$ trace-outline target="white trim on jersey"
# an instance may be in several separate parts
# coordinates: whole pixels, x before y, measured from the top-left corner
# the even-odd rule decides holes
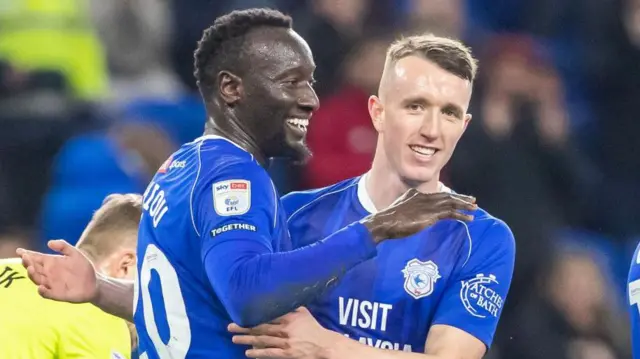
[[[361,176],[358,182],[357,195],[359,201],[363,208],[368,212],[372,214],[379,212],[376,207],[368,193],[366,189],[366,179],[369,173],[368,172]]]
[[[472,253],[473,242],[470,233],[467,223],[460,221],[459,222],[463,224],[467,233],[467,236],[469,240],[469,248],[468,255],[465,261],[462,265],[462,268],[464,268],[469,260]]]
[[[200,142],[197,146],[198,169],[197,172],[196,177],[193,183],[189,198],[190,212],[192,224],[195,231],[199,238],[201,236],[196,226],[195,221],[193,207],[193,199],[194,191],[198,181],[201,170],[201,153],[200,153],[202,142]]]
[[[279,201],[277,191],[274,183],[271,181],[273,191],[274,199],[274,206],[275,208],[274,213],[273,228],[275,229],[277,224],[278,212],[278,205]]]

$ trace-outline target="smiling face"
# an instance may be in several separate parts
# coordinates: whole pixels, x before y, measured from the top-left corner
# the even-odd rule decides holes
[[[309,156],[310,152],[306,144],[306,134],[310,118],[319,105],[319,100],[312,86],[314,81],[313,76],[315,66],[309,46],[294,30],[276,28],[272,29],[255,30],[248,35],[247,44],[248,48],[247,55],[252,68],[242,78],[242,85],[245,96],[243,103],[238,106],[237,113],[242,113],[242,118],[251,119],[252,134],[267,157],[287,157],[303,163]]]
[[[384,151],[387,167],[393,169],[404,182],[416,186],[439,179],[439,173],[449,160],[458,142],[472,117],[467,112],[472,90],[472,83],[444,69],[421,55],[410,55],[395,61],[388,61],[384,71],[379,91],[379,97],[372,96],[369,101],[369,109],[375,127],[379,134],[378,149]]]

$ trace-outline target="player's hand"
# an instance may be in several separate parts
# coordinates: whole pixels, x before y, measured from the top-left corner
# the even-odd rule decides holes
[[[48,242],[48,247],[63,255],[52,255],[26,250],[21,248],[17,250],[17,254],[22,258],[22,264],[26,268],[29,277],[38,287],[38,291],[44,298],[73,303],[81,303],[93,301],[97,295],[97,281],[95,269],[89,259],[75,247],[63,240],[53,240]]]
[[[438,193],[424,194],[414,189],[410,189],[386,209],[365,218],[362,223],[370,230],[376,244],[388,239],[402,238],[412,235],[434,224],[440,220],[447,219],[459,220],[467,222],[473,220],[473,216],[464,213],[461,211],[475,211],[477,207],[475,198],[470,196],[442,192]]]
[[[253,346],[253,349],[247,350],[245,354],[249,358],[271,358],[320,359],[326,357],[326,352],[337,334],[322,327],[305,307],[301,307],[295,311],[287,314],[267,324],[263,324],[249,329],[240,327],[235,324],[230,324],[227,329],[235,334],[232,339],[234,343],[239,344]]]

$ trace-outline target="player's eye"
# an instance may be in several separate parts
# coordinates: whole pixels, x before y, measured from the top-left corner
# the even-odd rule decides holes
[[[407,105],[407,109],[412,112],[419,112],[424,110],[424,106],[420,104],[416,103],[411,103]]]
[[[309,86],[313,87],[315,85],[316,81],[315,79],[307,80],[292,79],[288,79],[288,80],[283,81],[284,85],[291,87]]]
[[[445,115],[449,117],[457,119],[460,118],[460,117],[457,111],[453,109],[445,109],[441,112]]]

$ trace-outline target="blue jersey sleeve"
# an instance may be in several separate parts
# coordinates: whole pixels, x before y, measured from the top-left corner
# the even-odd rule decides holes
[[[376,255],[376,247],[367,229],[360,223],[353,224],[315,244],[292,251],[277,253],[278,235],[287,229],[276,228],[279,200],[270,178],[263,169],[253,163],[239,163],[215,169],[209,178],[196,185],[193,202],[194,224],[202,241],[201,255],[209,281],[233,321],[243,326],[252,326],[269,321],[313,300],[330,284],[335,281],[350,268]]]
[[[491,344],[512,279],[515,257],[515,241],[512,233],[506,224],[497,220],[477,236],[472,230],[467,234],[470,238],[470,247],[468,255],[447,288],[443,298],[434,315],[433,324],[441,324],[456,327],[474,336],[480,340],[489,348]]]
[[[627,295],[629,303],[629,311],[631,326],[631,333],[633,357],[635,359],[640,359],[640,244],[639,244],[634,254],[631,264],[628,277],[628,291]]]

